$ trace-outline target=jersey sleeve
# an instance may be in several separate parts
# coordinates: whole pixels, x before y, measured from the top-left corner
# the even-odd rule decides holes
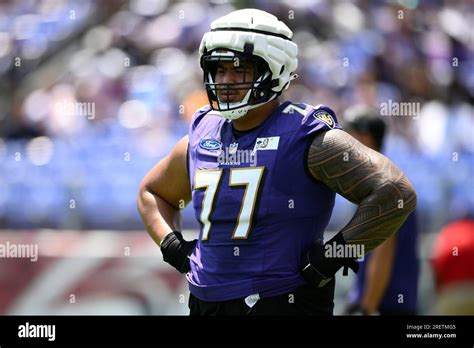
[[[304,169],[308,176],[315,180],[309,170],[307,161],[310,147],[312,142],[317,134],[334,129],[341,129],[334,111],[328,107],[323,105],[313,106],[303,104],[300,108],[305,107],[305,112],[294,138],[293,145],[295,149],[298,148],[302,149],[301,154],[295,160],[297,164],[303,162]]]
[[[306,137],[314,137],[318,132],[325,131],[333,129],[342,129],[337,119],[336,115],[334,111],[328,107],[323,105],[319,105],[314,107],[307,106],[307,114],[303,117],[300,132],[301,136]]]
[[[206,105],[200,108],[193,114],[191,122],[189,126],[189,130],[188,134],[190,139],[197,134],[199,137],[199,132],[198,127],[205,115],[211,111],[211,107],[208,105]]]

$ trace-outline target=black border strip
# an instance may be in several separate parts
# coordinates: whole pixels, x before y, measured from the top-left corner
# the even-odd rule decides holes
[[[18,345],[25,347],[78,345],[86,346],[90,344],[111,345],[115,346],[125,344],[131,347],[138,347],[149,344],[160,346],[164,344],[185,344],[189,346],[202,343],[223,345],[252,343],[257,344],[284,344],[293,346],[304,343],[315,344],[348,344],[352,347],[358,344],[404,344],[431,347],[439,345],[450,347],[459,345],[472,347],[474,336],[472,328],[474,324],[474,316],[368,316],[300,317],[225,317],[151,316],[0,316],[0,347],[6,348]],[[19,326],[26,323],[38,325],[55,324],[55,341],[50,342],[47,338],[18,338]],[[423,334],[428,333],[455,333],[457,338],[409,338],[407,334],[419,333]],[[420,327],[418,331],[412,328],[416,325]]]

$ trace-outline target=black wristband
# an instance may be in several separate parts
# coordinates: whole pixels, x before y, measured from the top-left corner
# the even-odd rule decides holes
[[[192,252],[198,240],[189,241],[185,241],[180,231],[174,231],[169,233],[165,236],[160,244],[160,248],[163,255],[163,260],[171,265],[176,268],[179,272],[184,273],[189,272],[190,268],[189,256]]]
[[[167,249],[172,242],[177,239],[181,240],[185,240],[184,239],[181,232],[179,231],[173,231],[169,233],[162,239],[162,240],[160,244],[160,248],[163,252],[163,249]]]

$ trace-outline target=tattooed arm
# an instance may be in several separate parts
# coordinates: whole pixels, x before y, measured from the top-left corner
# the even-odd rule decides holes
[[[410,213],[416,207],[416,194],[410,182],[397,166],[383,155],[363,145],[343,130],[334,129],[319,134],[315,137],[310,147],[307,160],[308,168],[313,177],[322,182],[330,188],[352,202],[359,205],[350,222],[340,231],[346,243],[353,244],[362,244],[366,253],[373,249],[387,239],[398,230]]]

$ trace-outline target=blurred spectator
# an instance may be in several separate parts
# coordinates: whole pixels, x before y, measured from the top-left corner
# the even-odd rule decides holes
[[[444,227],[437,237],[433,248],[432,263],[435,279],[437,295],[437,300],[433,315],[474,315],[474,220],[470,218],[453,222]]]

